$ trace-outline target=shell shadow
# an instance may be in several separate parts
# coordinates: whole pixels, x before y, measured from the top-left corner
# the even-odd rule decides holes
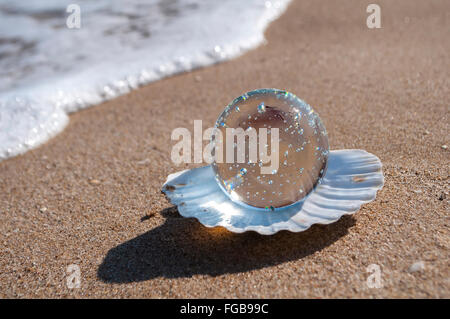
[[[159,212],[167,219],[162,225],[117,246],[109,250],[97,272],[99,279],[108,283],[127,283],[144,281],[158,277],[173,278],[189,277],[199,274],[215,276],[230,273],[236,273],[268,267],[289,261],[301,259],[325,248],[347,234],[349,228],[356,224],[353,216],[344,216],[335,223],[327,225],[315,225],[306,231],[298,233],[283,231],[271,236],[264,236],[252,231],[239,234],[232,233],[221,227],[206,228],[193,218],[182,218],[175,207],[170,207]]]

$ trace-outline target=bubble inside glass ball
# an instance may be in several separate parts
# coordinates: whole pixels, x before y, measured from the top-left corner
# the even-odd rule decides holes
[[[271,89],[260,89],[243,94],[230,103],[219,117],[215,127],[220,131],[222,138],[222,157],[215,148],[213,167],[217,181],[225,192],[236,202],[254,207],[274,210],[298,202],[308,195],[320,181],[325,172],[329,148],[326,130],[319,117],[310,106],[293,94],[283,90]],[[278,152],[271,153],[276,150],[276,143],[271,134],[275,134],[278,128]],[[227,162],[230,158],[226,155],[228,150],[233,151],[233,161]],[[218,145],[217,134],[213,138],[212,145]],[[251,155],[256,147],[257,158]],[[227,134],[227,130],[233,130],[234,134]],[[257,143],[251,134],[256,134]],[[278,165],[276,165],[275,155],[278,160]],[[240,142],[246,141],[243,147]],[[242,137],[240,141],[238,136]]]

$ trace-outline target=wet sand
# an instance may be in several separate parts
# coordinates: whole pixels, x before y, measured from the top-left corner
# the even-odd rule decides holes
[[[0,297],[225,297],[323,298],[334,297],[450,297],[449,240],[449,146],[450,6],[449,1],[378,1],[382,10],[382,29],[367,29],[366,1],[299,1],[292,2],[286,13],[269,27],[266,33],[267,44],[235,60],[156,82],[124,96],[72,115],[68,127],[48,143],[23,155],[0,162]],[[207,229],[194,220],[182,218],[159,191],[168,174],[194,165],[175,166],[170,160],[172,130],[178,127],[193,128],[193,120],[202,119],[205,128],[211,126],[226,104],[243,92],[260,87],[275,87],[289,90],[308,102],[318,111],[327,129],[331,149],[360,148],[377,155],[384,164],[385,185],[374,202],[365,205],[354,215],[327,226],[317,225],[302,233],[281,232],[273,236],[262,236],[252,232],[236,235],[221,228]],[[66,283],[68,265],[79,265],[81,274],[80,288],[69,289]],[[367,266],[377,264],[381,271],[381,288],[369,288]]]

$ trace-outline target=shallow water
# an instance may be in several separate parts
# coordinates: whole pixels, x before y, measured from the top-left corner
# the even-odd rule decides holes
[[[63,129],[68,121],[67,113],[90,106],[126,93],[140,86],[167,76],[205,66],[235,57],[264,42],[263,33],[268,24],[283,12],[290,0],[265,1],[261,0],[246,0],[244,6],[241,0],[214,1],[186,0],[129,0],[125,6],[121,0],[77,0],[81,13],[81,28],[67,28],[66,21],[70,13],[65,11],[72,0],[36,0],[19,2],[0,0],[0,160],[22,153],[42,143]]]

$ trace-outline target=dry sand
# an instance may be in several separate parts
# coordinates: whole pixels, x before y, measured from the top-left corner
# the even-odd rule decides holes
[[[269,43],[236,60],[156,82],[120,98],[72,115],[65,131],[44,145],[23,155],[0,163],[0,297],[313,297],[450,297],[449,264],[449,150],[442,145],[449,145],[450,1],[377,1],[382,7],[382,29],[367,29],[366,22],[368,1],[302,1],[296,0],[282,17],[271,25],[265,34]],[[251,232],[237,235],[220,228],[206,229],[195,220],[182,218],[159,191],[168,173],[183,169],[170,162],[171,132],[176,127],[192,127],[194,119],[202,119],[210,127],[227,103],[245,91],[262,87],[274,87],[290,90],[314,106],[326,124],[332,149],[360,148],[376,154],[384,164],[385,186],[374,202],[363,206],[358,213],[327,226],[315,226],[303,233],[282,232],[266,237]],[[81,289],[67,289],[67,266],[78,264],[81,271]],[[366,283],[370,263],[381,266],[382,288],[369,288]]]

